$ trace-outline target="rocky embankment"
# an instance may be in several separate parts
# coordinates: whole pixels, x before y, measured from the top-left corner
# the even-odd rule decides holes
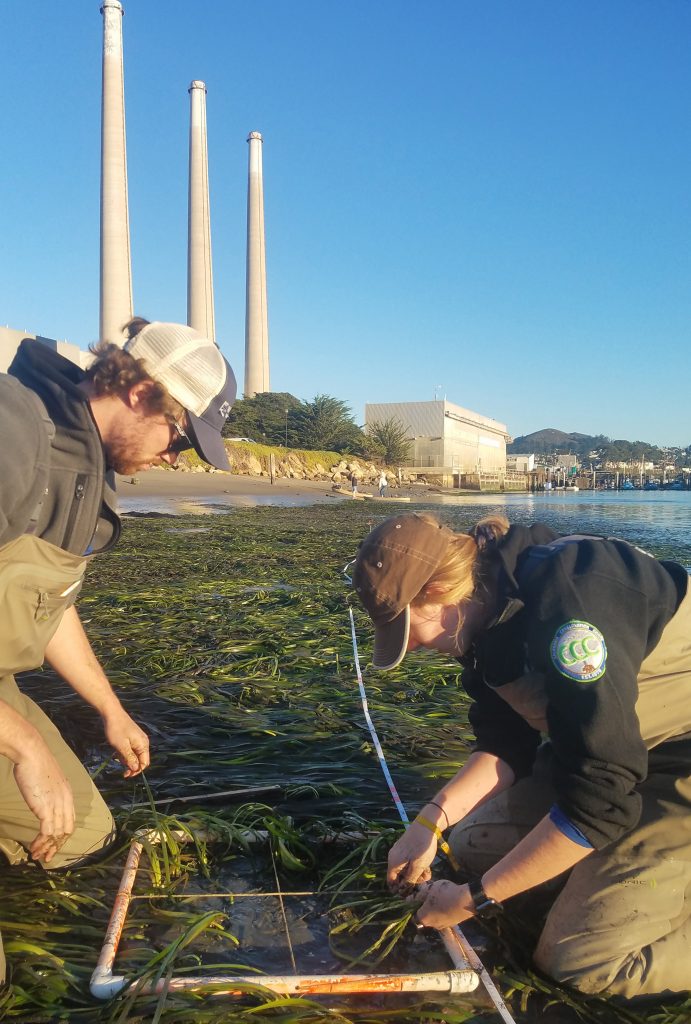
[[[352,456],[341,457],[337,453],[294,450],[242,443],[226,442],[232,474],[268,478],[271,474],[271,459],[273,455],[274,477],[286,479],[328,481],[334,486],[348,488],[352,487],[352,476],[356,477],[359,486],[377,487],[382,470],[372,462]],[[199,461],[194,454],[185,453],[179,460],[178,471],[196,473],[219,472]],[[395,488],[409,479],[403,470],[400,480],[397,472],[385,469],[389,488]]]

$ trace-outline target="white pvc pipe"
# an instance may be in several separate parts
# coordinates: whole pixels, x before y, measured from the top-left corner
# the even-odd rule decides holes
[[[238,976],[224,975],[171,977],[137,986],[138,994],[154,994],[163,991],[190,991],[214,989],[213,995],[239,996],[247,994],[247,989],[268,989],[280,995],[304,995],[367,992],[423,992],[466,993],[474,990],[479,982],[477,969],[472,969],[453,929],[443,929],[440,933],[456,970],[432,973],[385,975],[334,975],[278,976],[258,975]],[[118,994],[132,979],[125,976],[113,974],[113,967],[132,896],[133,887],[145,843],[159,844],[165,835],[158,829],[142,829],[135,834],[130,847],[97,965],[91,977],[90,992],[97,999],[108,999]],[[254,842],[268,839],[268,832],[248,831],[243,835],[246,841]],[[171,834],[181,842],[190,842],[190,835],[175,829]],[[199,838],[208,838],[207,833],[199,833]]]
[[[459,971],[454,970],[444,972],[390,975],[342,974],[283,976],[257,975],[238,976],[226,975],[204,976],[182,976],[160,979],[156,982],[137,986],[137,995],[156,995],[163,991],[207,991],[209,995],[246,996],[248,992],[267,989],[277,994],[307,997],[322,994],[382,993],[389,992],[433,992],[451,994],[468,993],[477,987],[478,977],[473,970]],[[101,1000],[118,995],[129,979],[97,968],[92,977],[90,988],[92,995]]]

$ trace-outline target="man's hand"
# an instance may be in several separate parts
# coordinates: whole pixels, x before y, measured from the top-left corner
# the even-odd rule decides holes
[[[447,880],[439,880],[421,885],[410,899],[417,901],[421,898],[425,901],[416,914],[416,921],[422,925],[439,929],[460,923],[474,916],[474,906],[467,884],[459,885]]]
[[[40,827],[39,832],[29,847],[29,853],[34,860],[42,860],[48,864],[74,830],[74,806],[72,790],[59,765],[44,742],[40,741],[29,745],[16,762],[13,770],[15,780],[22,796],[30,810],[38,818]]]
[[[387,881],[390,889],[394,892],[407,892],[412,885],[429,880],[431,876],[430,866],[437,852],[437,839],[429,829],[413,820],[402,836],[389,851],[388,862]]]
[[[147,735],[132,719],[118,702],[104,717],[104,726],[107,739],[116,751],[119,759],[125,766],[124,778],[130,778],[144,771],[150,765],[149,742]]]
[[[46,649],[47,660],[72,688],[97,710],[102,717],[107,738],[115,749],[126,770],[124,774],[126,778],[136,775],[147,768],[150,762],[148,738],[125,711],[110,684],[89,643],[75,608],[71,607],[65,612],[57,630]]]

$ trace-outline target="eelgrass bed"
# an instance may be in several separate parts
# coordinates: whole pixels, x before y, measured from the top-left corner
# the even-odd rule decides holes
[[[33,866],[0,872],[1,928],[11,969],[11,985],[0,997],[0,1017],[28,1022],[249,1022],[263,1017],[282,1022],[344,1021],[457,1022],[495,1019],[477,1000],[389,996],[312,1001],[274,997],[258,988],[241,1003],[200,995],[135,998],[131,990],[106,1005],[93,1000],[88,989],[131,835],[145,825],[169,831],[172,839],[143,860],[115,969],[137,978],[190,973],[258,973],[320,973],[352,970],[444,970],[450,966],[442,949],[408,925],[413,908],[388,894],[383,881],[387,850],[402,827],[377,764],[357,693],[347,610],[349,590],[340,571],[377,517],[354,502],[335,507],[234,509],[220,516],[129,518],[120,547],[92,563],[79,607],[93,644],[129,711],[151,736],[153,761],[145,779],[125,781],[103,745],[98,718],[49,671],[28,675],[22,685],[48,712],[93,772],[119,823],[120,841],[104,860],[67,873],[47,873]],[[420,654],[392,674],[367,677],[369,706],[400,795],[411,813],[464,761],[471,738],[457,669],[445,659]],[[603,1001],[580,999],[539,978],[529,968],[534,914],[504,923],[488,960],[517,1020],[673,1023],[691,1021],[691,1001],[672,1001],[632,1013]],[[340,848],[323,841],[331,828],[363,834]],[[241,839],[247,828],[269,831],[269,845],[248,848]],[[370,648],[364,613],[356,609],[363,664]],[[179,846],[171,834],[178,829],[213,838]],[[214,795],[231,789],[266,790],[232,800]]]

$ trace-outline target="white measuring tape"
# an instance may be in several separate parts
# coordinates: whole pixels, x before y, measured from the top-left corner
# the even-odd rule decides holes
[[[355,665],[359,690],[365,717],[380,765],[402,822],[407,826],[410,822],[405,808],[399,796],[392,778],[377,734],[369,712],[367,698],[361,672],[352,606],[348,605]],[[456,924],[451,929],[458,939],[469,963],[479,976],[498,1013],[507,1024],[515,1024],[515,1021],[489,974],[475,951]]]

